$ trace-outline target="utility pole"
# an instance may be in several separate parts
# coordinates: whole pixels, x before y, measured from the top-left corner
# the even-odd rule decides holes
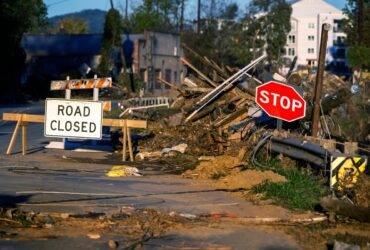
[[[128,0],[126,0],[125,7],[125,20],[128,20]]]
[[[111,9],[115,8],[114,7],[113,2],[113,0],[110,0]]]
[[[181,0],[180,15],[180,29],[181,33],[183,31],[184,21],[184,16],[185,4],[185,0]]]
[[[320,115],[320,106],[322,87],[324,70],[327,45],[328,36],[328,32],[330,28],[330,25],[326,23],[325,22],[322,26],[321,38],[320,45],[319,57],[317,74],[316,77],[316,81],[314,93],[314,106],[312,120],[312,136],[316,137],[318,132],[318,126]]]
[[[200,21],[201,5],[201,0],[198,0],[198,8],[197,12],[198,10],[197,17],[197,32],[199,35],[200,31]]]

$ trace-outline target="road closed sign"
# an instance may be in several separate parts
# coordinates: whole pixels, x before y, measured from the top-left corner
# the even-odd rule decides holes
[[[102,102],[73,100],[55,99],[46,99],[45,114],[44,133],[46,137],[59,137],[64,138],[87,139],[102,139],[102,122],[103,106]]]

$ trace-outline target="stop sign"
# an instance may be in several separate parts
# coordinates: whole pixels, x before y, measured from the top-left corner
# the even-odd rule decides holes
[[[255,98],[256,102],[269,116],[284,120],[285,121],[291,122],[305,117],[306,107],[306,102],[296,90],[291,86],[284,84],[272,81],[256,87],[256,94]]]

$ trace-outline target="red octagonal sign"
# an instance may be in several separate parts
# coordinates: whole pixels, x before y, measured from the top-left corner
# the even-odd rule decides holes
[[[276,82],[272,81],[256,87],[256,102],[269,116],[281,119],[285,121],[291,122],[305,117],[306,107],[306,102],[296,90],[291,86]]]

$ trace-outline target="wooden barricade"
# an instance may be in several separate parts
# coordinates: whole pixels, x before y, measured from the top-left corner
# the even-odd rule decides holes
[[[3,113],[3,121],[16,121],[17,123],[8,147],[6,154],[10,155],[13,149],[18,133],[20,127],[22,127],[22,154],[25,155],[27,150],[26,147],[26,127],[30,122],[37,123],[44,123],[45,116],[43,115],[22,114],[18,113]],[[126,159],[126,142],[128,145],[128,149],[130,161],[134,161],[132,146],[130,128],[147,128],[147,121],[141,120],[136,120],[114,119],[103,119],[103,126],[115,127],[119,127],[122,129],[123,137],[123,155],[122,160],[125,161]]]

